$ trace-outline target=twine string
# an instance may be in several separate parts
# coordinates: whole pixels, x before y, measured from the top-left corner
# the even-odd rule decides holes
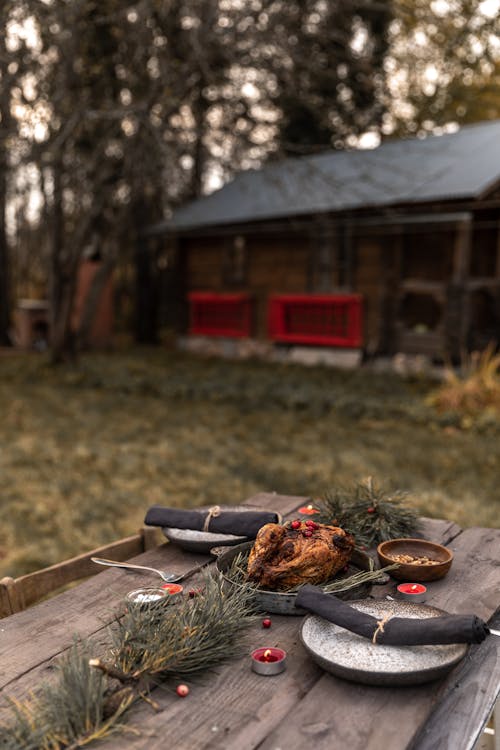
[[[384,633],[384,627],[387,622],[391,619],[391,615],[385,615],[384,618],[379,621],[377,621],[377,627],[374,632],[373,635],[372,639],[372,643],[375,644],[377,643],[377,638],[379,634]]]
[[[216,505],[209,508],[207,515],[204,522],[203,529],[204,532],[208,532],[210,523],[213,517],[218,517],[221,513],[220,506]]]

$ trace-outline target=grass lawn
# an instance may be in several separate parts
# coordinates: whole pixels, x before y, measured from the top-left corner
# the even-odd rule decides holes
[[[136,350],[84,357],[77,368],[51,369],[43,355],[12,355],[0,357],[0,457],[2,516],[0,531],[0,575],[19,575],[136,531],[142,523],[146,509],[153,503],[186,507],[218,503],[237,503],[260,490],[317,497],[332,488],[351,484],[370,475],[389,488],[406,490],[409,502],[426,515],[451,518],[462,526],[499,526],[500,423],[489,415],[474,422],[453,414],[437,415],[424,401],[435,384],[364,371],[342,372],[324,368],[200,359],[168,350]]]

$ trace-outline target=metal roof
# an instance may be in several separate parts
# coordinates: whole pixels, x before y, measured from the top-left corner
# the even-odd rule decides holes
[[[454,134],[388,141],[373,150],[339,151],[283,160],[258,169],[242,172],[218,191],[187,204],[177,210],[169,221],[160,226],[166,230],[184,230],[318,213],[437,200],[467,199],[479,197],[500,179],[500,119],[464,127]]]

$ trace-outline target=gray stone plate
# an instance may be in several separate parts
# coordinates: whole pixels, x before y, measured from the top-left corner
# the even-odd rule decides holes
[[[301,632],[302,643],[314,660],[325,670],[339,677],[364,684],[392,686],[421,684],[442,677],[466,655],[468,644],[405,646],[376,645],[369,640],[312,614],[304,620]],[[442,610],[422,604],[394,601],[358,600],[349,603],[354,607],[379,619],[387,615],[421,619],[445,614]]]
[[[185,529],[181,529],[169,527],[163,527],[162,532],[168,540],[185,550],[200,553],[210,553],[211,549],[217,546],[232,546],[247,541],[247,537]],[[240,512],[259,510],[265,512],[267,511],[261,508],[245,505],[247,506],[220,506],[222,511]],[[201,513],[206,512],[210,506],[205,506],[194,509]],[[280,521],[282,517],[277,514]]]

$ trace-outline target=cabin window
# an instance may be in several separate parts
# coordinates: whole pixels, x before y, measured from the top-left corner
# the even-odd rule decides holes
[[[247,249],[246,238],[241,235],[236,235],[229,240],[227,245],[223,270],[223,283],[229,285],[242,285],[246,283],[247,273]]]
[[[431,294],[413,293],[408,293],[401,299],[399,310],[399,319],[405,328],[410,331],[417,333],[425,333],[436,329],[441,320],[442,314],[442,308],[439,302]]]
[[[404,250],[402,260],[402,278],[429,281],[443,281],[451,278],[453,267],[454,232],[437,228],[433,232],[419,230],[417,226],[405,232],[404,243]]]

